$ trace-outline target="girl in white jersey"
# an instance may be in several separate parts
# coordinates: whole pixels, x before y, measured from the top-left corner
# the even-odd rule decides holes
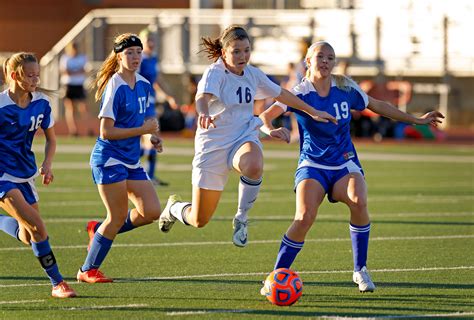
[[[154,106],[149,104],[149,100],[152,88],[150,83],[137,73],[141,62],[143,45],[137,35],[126,33],[115,38],[113,50],[101,66],[95,83],[97,87],[96,100],[101,100],[99,116],[100,120],[100,133],[91,155],[92,175],[107,211],[107,217],[103,222],[89,221],[87,228],[89,239],[88,255],[77,274],[77,280],[89,283],[112,282],[112,279],[100,272],[99,268],[107,255],[117,234],[127,232],[141,226],[151,223],[159,217],[161,209],[159,200],[150,179],[140,163],[140,135],[151,134],[151,142],[158,152],[162,151],[161,141],[158,137],[158,125],[154,111]],[[129,210],[128,205],[129,199],[135,207]]]
[[[64,298],[75,297],[76,294],[63,279],[50,246],[47,231],[39,212],[38,195],[35,185],[35,178],[41,173],[43,185],[48,185],[53,181],[52,162],[56,147],[56,140],[53,126],[54,122],[48,97],[42,91],[39,87],[39,76],[40,68],[35,54],[22,52],[13,55],[4,62],[3,70],[8,89],[0,93],[0,208],[4,209],[11,217],[0,215],[0,229],[11,236],[30,246],[53,285],[52,297]],[[43,131],[46,139],[44,160],[38,172],[34,154],[31,149],[33,140],[36,132],[40,127]],[[9,264],[7,260],[1,262]]]
[[[295,219],[283,237],[274,268],[289,268],[303,246],[305,237],[315,220],[318,209],[327,193],[330,202],[344,202],[350,210],[350,223],[349,227],[352,243],[354,266],[353,280],[361,292],[374,291],[375,287],[366,268],[370,225],[367,203],[367,189],[362,169],[350,136],[351,109],[362,111],[366,107],[379,114],[403,122],[417,124],[438,124],[444,116],[435,110],[418,118],[403,112],[390,104],[367,96],[353,80],[340,75],[333,75],[332,71],[335,65],[335,54],[331,45],[326,42],[317,42],[308,49],[305,60],[308,67],[306,77],[292,90],[296,95],[314,107],[334,115],[339,120],[337,124],[329,123],[321,124],[310,121],[307,116],[297,110],[290,104],[275,104],[260,115],[261,120],[265,123],[261,130],[272,136],[288,142],[289,132],[282,133],[282,128],[277,129],[273,128],[271,121],[286,111],[292,111],[296,113],[300,134],[300,156],[298,168],[295,175],[295,188],[297,201]],[[265,285],[260,292],[264,295],[269,294],[269,287]]]
[[[251,50],[248,34],[241,26],[229,26],[218,39],[203,38],[204,51],[208,53],[208,57],[215,61],[205,72],[198,86],[196,97],[196,106],[199,117],[195,141],[195,153],[192,176],[193,192],[192,203],[181,201],[175,194],[170,197],[159,221],[160,230],[167,233],[177,219],[185,224],[200,228],[207,224],[215,211],[227,180],[229,172],[233,167],[240,175],[238,202],[238,210],[233,221],[234,230],[233,242],[236,246],[243,247],[247,244],[247,213],[255,201],[262,181],[263,165],[262,147],[258,137],[258,129],[262,124],[261,120],[253,115],[254,100],[271,97],[308,113],[314,120],[324,122],[335,121],[334,117],[325,112],[315,110],[286,90],[275,84],[259,69],[248,64]]]

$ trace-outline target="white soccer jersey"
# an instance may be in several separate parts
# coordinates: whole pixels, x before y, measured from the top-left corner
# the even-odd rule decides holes
[[[209,107],[209,114],[216,117],[215,124],[217,128],[204,129],[198,128],[195,140],[195,144],[196,152],[207,152],[219,149],[227,148],[240,138],[250,132],[258,129],[262,124],[261,120],[253,115],[254,100],[262,99],[279,96],[281,92],[281,87],[273,82],[259,69],[248,64],[244,69],[243,75],[237,75],[227,70],[223,61],[220,57],[218,60],[207,68],[198,84],[196,96],[203,93],[208,93],[213,95]]]

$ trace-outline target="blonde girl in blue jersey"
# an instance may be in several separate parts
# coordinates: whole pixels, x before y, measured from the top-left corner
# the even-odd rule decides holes
[[[159,220],[159,226],[162,232],[168,232],[176,220],[193,227],[202,228],[210,221],[217,207],[230,170],[235,169],[240,175],[237,213],[233,221],[234,230],[233,243],[240,248],[247,245],[247,214],[257,197],[262,180],[263,168],[262,148],[258,135],[258,129],[262,124],[258,117],[254,117],[253,109],[254,100],[272,98],[294,106],[299,109],[310,114],[313,120],[324,122],[335,121],[334,117],[325,112],[315,110],[286,90],[275,84],[259,69],[248,64],[251,52],[249,36],[241,26],[230,26],[224,30],[218,39],[203,38],[204,50],[214,62],[205,72],[198,85],[196,97],[196,107],[198,114],[198,127],[195,138],[195,156],[193,162],[192,182],[193,186],[192,203],[182,201],[176,196],[171,196]]]
[[[0,207],[12,217],[0,215],[0,229],[11,236],[30,246],[53,285],[52,292],[52,297],[63,298],[75,297],[76,293],[63,279],[59,271],[56,260],[49,243],[49,239],[45,225],[40,215],[38,201],[39,199],[35,185],[35,178],[41,173],[43,185],[48,185],[53,182],[52,163],[56,148],[56,140],[53,126],[54,121],[49,100],[39,87],[40,77],[40,69],[36,56],[31,53],[21,52],[13,55],[4,62],[3,70],[8,89],[0,93]],[[35,156],[31,149],[36,131],[41,128],[44,132],[46,140],[45,147],[45,157],[38,172],[35,160]]]
[[[264,125],[261,130],[276,138],[289,142],[289,132],[284,128],[275,129],[272,125],[272,120],[287,111],[295,112],[298,123],[300,136],[300,156],[297,170],[295,175],[296,207],[295,219],[283,237],[274,268],[289,268],[303,246],[306,235],[315,221],[319,207],[327,193],[330,202],[344,202],[350,210],[350,222],[349,227],[352,244],[354,267],[353,279],[361,292],[371,292],[376,289],[367,270],[367,261],[369,234],[371,226],[367,205],[367,188],[362,168],[350,136],[351,109],[362,111],[366,107],[379,114],[399,121],[415,124],[436,124],[441,122],[442,114],[434,110],[420,117],[414,117],[383,101],[377,100],[365,94],[354,81],[344,76],[331,74],[337,58],[331,45],[326,42],[317,42],[308,49],[305,60],[307,67],[306,77],[293,89],[293,93],[316,109],[330,113],[338,120],[338,124],[314,122],[303,113],[289,105],[275,104],[260,115]],[[268,287],[264,286],[260,292],[264,295],[269,292]]]
[[[150,141],[158,152],[162,151],[161,140],[158,136],[158,126],[153,105],[149,103],[152,87],[146,79],[137,73],[141,62],[143,45],[136,34],[126,33],[115,38],[113,49],[98,72],[95,84],[97,88],[96,100],[101,102],[99,115],[100,121],[100,133],[91,155],[92,175],[107,211],[107,218],[101,223],[91,220],[87,225],[89,240],[88,254],[83,265],[77,273],[77,281],[92,283],[112,282],[111,278],[105,276],[99,269],[111,247],[116,235],[150,223],[159,218],[161,210],[160,203],[152,183],[140,162],[140,137],[145,134],[151,134]],[[134,205],[134,209],[128,209],[128,200]]]

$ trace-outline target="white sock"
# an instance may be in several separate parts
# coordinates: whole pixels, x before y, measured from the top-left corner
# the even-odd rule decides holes
[[[187,202],[176,202],[176,203],[172,205],[170,209],[170,213],[185,225],[189,225],[189,224],[183,216],[183,212],[185,212],[188,207],[191,206],[191,203]]]
[[[262,178],[257,179],[259,180],[254,180],[241,175],[239,184],[238,205],[238,209],[235,218],[242,222],[246,222],[248,218],[248,211],[252,208],[253,204],[256,200],[261,186]]]

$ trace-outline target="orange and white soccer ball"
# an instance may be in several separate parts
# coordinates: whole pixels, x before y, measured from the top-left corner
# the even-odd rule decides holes
[[[280,268],[271,272],[267,277],[261,292],[271,303],[280,306],[289,306],[293,304],[301,297],[303,289],[303,282],[297,273],[287,268]]]

